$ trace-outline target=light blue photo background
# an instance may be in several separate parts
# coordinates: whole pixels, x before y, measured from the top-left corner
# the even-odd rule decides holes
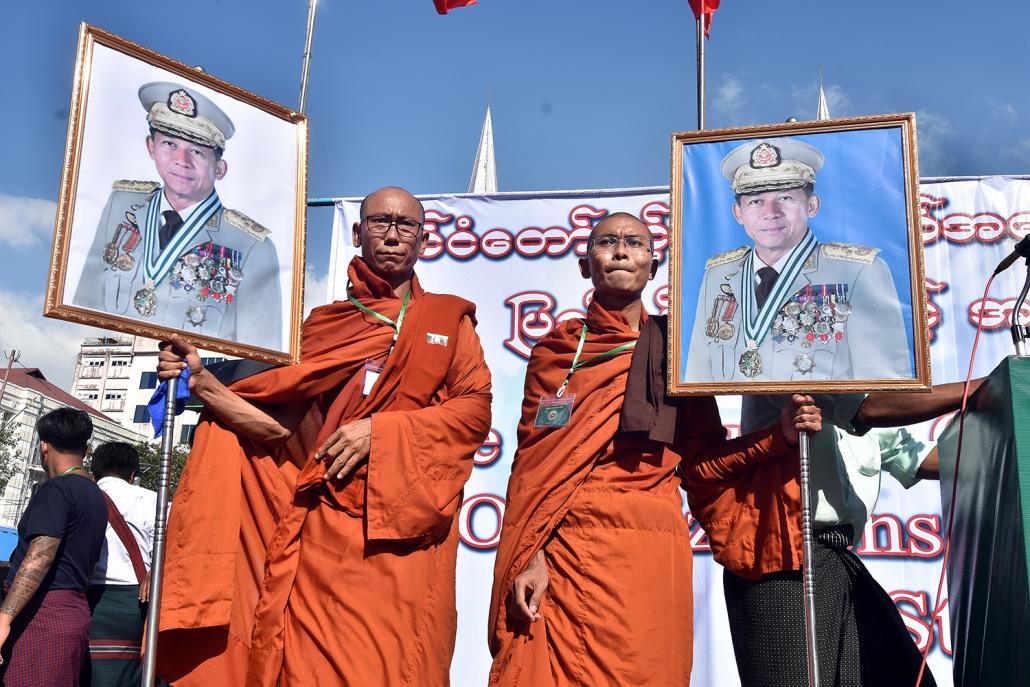
[[[911,365],[915,371],[906,210],[902,132],[900,127],[763,138],[792,138],[815,146],[825,157],[824,165],[816,175],[816,193],[821,199],[820,212],[808,223],[819,242],[839,241],[881,248],[880,255],[890,269],[902,308]],[[679,240],[682,294],[680,380],[685,383],[686,355],[689,350],[696,305],[706,260],[716,254],[752,243],[741,226],[734,220],[731,207],[735,200],[730,184],[720,171],[721,162],[730,151],[748,141],[757,142],[764,137],[750,139],[684,144],[682,150],[683,167],[682,230]]]

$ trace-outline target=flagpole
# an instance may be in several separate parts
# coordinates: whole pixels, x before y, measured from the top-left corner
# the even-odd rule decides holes
[[[309,4],[306,31],[306,35],[302,66],[302,73],[299,103],[299,113],[304,114],[306,110],[307,93],[308,85],[314,22],[317,0],[309,0]]]
[[[697,114],[698,130],[705,130],[705,112],[706,108],[705,97],[705,41],[704,30],[705,14],[701,12],[696,21],[697,48],[696,52],[697,72]]]

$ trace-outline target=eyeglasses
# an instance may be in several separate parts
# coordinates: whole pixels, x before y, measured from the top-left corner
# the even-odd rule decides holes
[[[652,245],[650,241],[639,236],[627,236],[621,237],[613,235],[602,235],[591,238],[588,244],[590,250],[594,252],[607,252],[614,251],[617,246],[621,243],[625,245],[628,251],[636,253],[648,253],[652,251]]]
[[[366,225],[369,232],[374,235],[381,236],[387,234],[392,225],[396,225],[398,234],[402,237],[409,239],[415,237],[424,224],[414,220],[402,217],[393,217],[385,215],[373,215],[365,218]]]

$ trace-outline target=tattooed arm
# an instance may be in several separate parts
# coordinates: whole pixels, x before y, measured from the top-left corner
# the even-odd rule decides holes
[[[32,539],[9,590],[0,607],[0,648],[5,643],[10,631],[11,623],[35,595],[52,565],[61,542],[61,538],[41,535]]]

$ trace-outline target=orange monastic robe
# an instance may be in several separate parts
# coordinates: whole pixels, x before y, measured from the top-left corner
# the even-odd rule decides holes
[[[263,405],[304,404],[309,410],[289,441],[279,448],[255,443],[224,428],[210,412],[204,415],[172,509],[161,616],[159,674],[179,687],[289,687],[293,685],[446,685],[456,630],[455,585],[457,513],[474,454],[490,427],[490,378],[474,328],[474,306],[456,297],[425,293],[415,280],[399,339],[387,359],[393,329],[343,300],[314,310],[304,325],[301,363],[244,379],[231,386],[238,395]],[[340,425],[371,416],[371,449],[368,463],[343,483],[326,484],[322,478],[326,466],[311,457],[323,440]],[[402,303],[359,257],[349,267],[353,295],[370,309],[396,320]],[[364,363],[371,358],[387,363],[369,396],[361,396]]]
[[[692,553],[678,489],[680,464],[695,458],[712,466],[730,464],[779,449],[773,434],[766,432],[727,442],[713,398],[683,399],[674,445],[668,446],[637,435],[619,434],[618,427],[631,359],[629,351],[580,369],[573,374],[567,393],[575,395],[572,418],[564,429],[540,429],[533,427],[540,397],[555,393],[572,363],[583,323],[582,319],[564,322],[534,347],[527,372],[518,447],[508,488],[507,504],[496,562],[490,615],[491,685],[652,685],[688,685],[692,658]],[[514,580],[542,548],[551,574],[538,622],[527,624],[514,620],[508,613]],[[638,338],[621,313],[607,311],[595,301],[587,312],[588,334],[580,360],[585,360]]]

